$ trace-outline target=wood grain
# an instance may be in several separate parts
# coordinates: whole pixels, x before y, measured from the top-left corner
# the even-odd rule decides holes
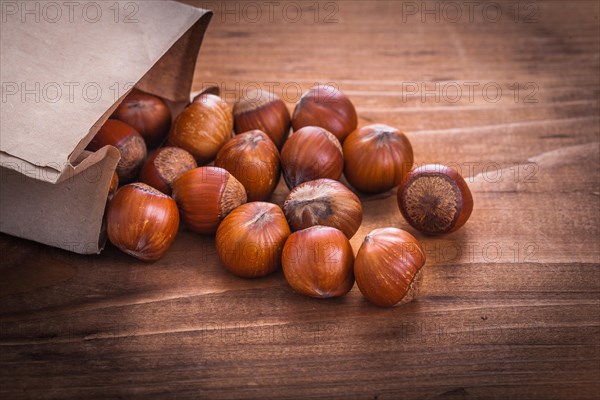
[[[336,23],[323,23],[325,2],[318,3],[321,12],[318,22],[313,21],[314,2],[298,3],[306,17],[294,24],[282,16],[283,1],[271,22],[266,14],[257,22],[224,14],[223,7],[241,10],[242,3],[194,2],[198,5],[213,5],[216,11],[206,36],[197,66],[195,89],[218,82],[230,104],[249,86],[274,87],[293,110],[294,94],[280,91],[285,86],[306,89],[314,83],[334,82],[354,100],[362,124],[380,122],[400,127],[412,141],[417,163],[444,162],[460,167],[474,194],[474,214],[462,230],[441,238],[420,236],[428,258],[417,300],[399,307],[384,310],[367,304],[356,287],[343,299],[315,300],[294,294],[280,272],[258,280],[241,280],[227,273],[218,263],[213,240],[183,230],[164,259],[152,264],[141,263],[109,246],[101,256],[81,256],[4,235],[0,236],[0,395],[3,399],[128,398],[295,398],[394,399],[401,398],[596,399],[600,397],[600,117],[599,7],[597,2],[499,2],[504,17],[493,23],[476,13],[473,21],[452,22],[403,13],[404,2],[337,1]],[[351,242],[356,252],[364,236],[374,227],[395,226],[410,230],[397,209],[394,191],[378,196],[361,196],[365,209],[364,223]],[[473,84],[501,86],[503,95],[494,103],[479,91],[471,98],[465,92],[455,101],[441,89]],[[535,22],[515,18],[515,5],[535,4]],[[413,83],[435,90],[427,96],[407,95]],[[281,181],[272,200],[280,204],[288,192]]]

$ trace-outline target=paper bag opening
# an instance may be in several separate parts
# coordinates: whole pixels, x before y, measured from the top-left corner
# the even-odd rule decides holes
[[[119,159],[119,151],[110,145],[92,154],[83,150],[133,86],[165,98],[175,104],[189,101],[194,71],[200,46],[212,13],[174,1],[137,2],[136,23],[116,23],[108,17],[93,23],[83,20],[61,20],[54,24],[7,18],[1,24],[1,80],[3,84],[2,113],[0,132],[0,231],[82,254],[98,253],[104,246],[102,221],[111,178]],[[106,89],[94,102],[83,96],[72,96],[66,93],[55,101],[31,101],[31,88],[56,87],[70,82],[69,88],[83,86]],[[110,16],[110,8],[116,3],[96,3]],[[27,93],[13,93],[14,87],[24,87]]]

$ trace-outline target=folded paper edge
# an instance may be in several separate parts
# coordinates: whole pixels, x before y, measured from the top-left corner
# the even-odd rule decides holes
[[[96,155],[92,154],[75,166],[75,160],[80,159],[87,145],[100,128],[109,118],[133,87],[123,94],[93,125],[72,151],[63,165],[38,165],[27,160],[12,155],[4,151],[0,151],[0,167],[9,169],[33,179],[56,184],[63,182],[84,171],[102,158],[102,154]],[[193,76],[203,38],[212,16],[212,11],[176,1],[178,5],[186,7],[195,14],[190,16],[191,23],[181,36],[175,39],[173,43],[137,82],[134,86],[142,82],[144,86],[140,89],[160,96],[160,91],[153,89],[151,84],[143,83],[145,79],[157,73],[152,73],[156,66],[165,62],[165,56],[177,57],[170,51],[188,36],[196,33],[195,37],[191,38],[192,44],[190,52],[196,55],[191,68],[187,71],[184,77],[179,76],[179,82],[183,82],[186,89],[185,95],[176,96],[181,98],[185,96],[189,99],[193,80]]]
[[[0,231],[12,235],[82,254],[96,254],[102,250],[106,241],[104,226],[104,215],[111,179],[119,159],[119,152],[115,147],[107,146],[96,153],[103,157],[84,173],[73,176],[69,179],[56,184],[34,179],[6,168],[0,168],[0,177],[2,181],[0,188],[0,200],[2,204],[0,211]]]

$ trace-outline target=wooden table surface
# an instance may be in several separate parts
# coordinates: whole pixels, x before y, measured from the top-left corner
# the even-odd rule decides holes
[[[482,3],[470,12],[465,3],[433,3],[336,1],[304,4],[297,22],[297,2],[269,6],[259,2],[262,15],[241,3],[203,2],[216,9],[198,61],[194,88],[218,82],[230,104],[249,87],[273,88],[287,101],[290,111],[300,92],[317,83],[333,82],[349,95],[357,107],[361,125],[379,122],[402,128],[412,142],[417,163],[444,162],[460,168],[474,194],[475,210],[463,230],[436,239],[419,234],[428,255],[418,298],[411,303],[385,310],[368,304],[355,286],[345,298],[319,301],[294,294],[280,272],[259,280],[241,280],[229,274],[218,264],[213,239],[182,231],[165,258],[153,264],[143,264],[109,246],[100,256],[81,256],[4,235],[0,236],[0,398],[295,398],[396,399],[401,398],[598,399],[600,395],[600,288],[599,7],[596,1]],[[363,224],[351,242],[355,252],[366,234],[375,227],[394,226],[411,230],[400,215],[393,191],[379,196],[362,196],[365,212]],[[281,203],[287,191],[281,182],[272,200]]]

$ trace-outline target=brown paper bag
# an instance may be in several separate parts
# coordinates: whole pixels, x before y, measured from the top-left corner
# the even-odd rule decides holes
[[[188,102],[198,52],[211,16],[210,12],[173,1],[115,2],[14,2],[1,2],[0,47],[1,115],[0,130],[0,231],[79,253],[88,254],[101,252],[105,241],[102,222],[110,181],[119,159],[119,152],[109,145],[93,154],[83,150],[134,84],[142,90],[159,95],[176,105]]]

